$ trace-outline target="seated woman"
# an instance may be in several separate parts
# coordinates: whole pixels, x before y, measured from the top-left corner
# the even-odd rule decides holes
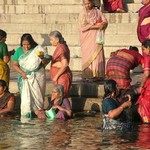
[[[132,104],[130,100],[131,98],[128,94],[127,96],[128,100],[123,103],[122,104],[117,101],[118,90],[117,89],[117,83],[113,80],[107,80],[104,84],[104,92],[105,90],[104,98],[102,102],[102,106],[103,120],[103,124],[102,129],[107,130],[117,130],[122,131],[131,130],[132,128],[132,124],[127,119],[126,113],[125,113],[124,109],[131,106]]]
[[[2,117],[9,112],[12,112],[14,108],[15,102],[15,100],[13,94],[11,94],[8,90],[6,82],[4,80],[0,80],[0,117]]]
[[[64,98],[64,87],[62,85],[56,84],[58,85],[55,85],[52,92],[52,96],[50,104],[50,108],[54,109],[56,113],[55,119],[56,118],[63,119],[67,119],[71,117],[72,116],[72,112],[69,100],[67,99],[69,98]]]

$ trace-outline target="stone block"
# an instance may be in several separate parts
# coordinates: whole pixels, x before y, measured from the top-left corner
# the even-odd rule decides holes
[[[38,14],[42,13],[42,8],[41,7],[43,6],[39,5],[25,5],[25,13],[28,14]]]
[[[141,45],[139,41],[138,40],[137,35],[109,35],[105,36],[105,45],[110,46],[121,46],[122,44],[122,47],[130,45],[134,45],[139,46]]]
[[[16,5],[16,14],[24,14],[25,12],[25,5]]]
[[[33,24],[38,24],[39,27],[39,24],[44,23],[45,23],[45,15],[43,14],[12,14],[11,17],[11,23],[16,23],[25,24],[23,23],[30,24],[30,23]]]
[[[127,6],[129,12],[138,12],[138,11],[143,5],[140,3],[142,2],[138,3],[128,3]]]
[[[70,23],[75,24],[76,23],[77,24],[79,14],[67,13],[69,14],[65,13],[66,14],[61,13],[59,14],[53,13],[51,14],[46,14],[46,23],[50,23],[51,24],[56,23],[54,24],[66,23]]]
[[[117,24],[110,24],[112,23],[108,24],[108,26],[106,30],[105,31],[106,36],[108,35],[106,34],[112,35],[113,34],[117,34]]]
[[[5,6],[4,5],[0,5],[0,14],[4,14],[5,10]]]
[[[113,24],[114,23],[137,23],[138,21],[138,14],[136,13],[104,13],[104,15],[107,19],[109,23]]]
[[[136,35],[137,33],[137,23],[126,23],[122,24],[117,24],[117,32],[119,35],[123,35],[121,34],[126,35]]]
[[[62,13],[79,13],[81,11],[82,7],[83,6],[77,5],[45,5],[41,6],[46,8],[42,10],[44,10],[44,13],[48,14],[55,13],[59,13],[57,14]]]
[[[15,14],[16,12],[16,10],[15,5],[5,5],[5,13],[8,14]]]
[[[0,17],[1,23],[10,23],[11,21],[11,15],[9,14],[5,15],[7,14],[0,14]]]
[[[62,4],[66,5],[67,4],[77,4],[81,5],[82,4],[82,0],[70,0],[72,1],[68,0],[58,0],[60,1],[56,0],[31,0],[33,1],[29,0],[18,0],[18,4],[52,4],[50,5],[54,4],[58,4],[56,5]]]

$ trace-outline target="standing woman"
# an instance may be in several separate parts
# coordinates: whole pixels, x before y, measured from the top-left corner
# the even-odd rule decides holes
[[[83,3],[84,7],[80,14],[79,13],[79,18],[80,38],[80,43],[82,51],[82,78],[88,80],[95,80],[100,79],[105,77],[105,59],[104,54],[103,43],[104,42],[100,43],[96,41],[98,36],[99,31],[103,32],[106,28],[108,23],[106,18],[103,16],[102,12],[98,9],[94,8],[94,1],[92,0],[83,0]]]
[[[56,48],[52,57],[50,73],[51,80],[52,80],[54,85],[59,84],[63,86],[64,88],[65,97],[68,97],[70,88],[71,87],[72,79],[72,73],[69,67],[70,55],[70,51],[66,43],[66,42],[62,36],[62,34],[58,31],[52,31],[49,36],[51,44],[56,47]]]
[[[4,31],[0,29],[0,79],[4,80],[7,84],[7,86],[9,86],[9,82],[10,70],[8,65],[6,64],[8,63],[10,59],[9,60],[8,50],[7,46],[5,42],[7,37],[7,33]]]
[[[144,73],[142,79],[142,81],[140,87],[141,94],[138,100],[139,105],[138,112],[140,115],[144,123],[150,123],[150,39],[148,39],[142,43],[142,47],[144,55],[143,65],[144,67],[143,69]]]
[[[137,33],[139,40],[141,43],[145,41],[146,39],[150,39],[150,0],[142,0],[142,2],[144,6],[140,8],[139,13],[139,20],[137,29]]]
[[[34,41],[31,35],[27,33],[22,35],[21,40],[20,47],[16,49],[13,59],[13,68],[19,73],[18,78],[18,84],[21,95],[21,115],[31,118],[32,116],[32,111],[36,114],[38,118],[46,118],[45,115],[44,111],[42,111],[44,106],[44,99],[46,83],[45,72],[44,65],[48,63],[49,61],[45,52],[43,48]]]

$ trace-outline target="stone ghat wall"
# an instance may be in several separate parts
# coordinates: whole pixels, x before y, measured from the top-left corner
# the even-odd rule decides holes
[[[51,31],[55,30],[59,30],[63,35],[69,46],[71,53],[71,57],[75,56],[79,58],[71,58],[71,69],[77,71],[81,71],[81,50],[79,44],[78,18],[79,13],[82,8],[82,0],[0,0],[0,28],[4,30],[8,33],[7,42],[9,50],[14,49],[18,47],[20,43],[20,38],[23,33],[31,33],[36,41],[40,44],[48,48],[49,54],[53,54],[53,49],[50,45],[48,35]],[[105,34],[105,52],[106,60],[109,56],[110,52],[123,47],[127,47],[130,45],[135,45],[139,47],[141,46],[137,38],[136,31],[137,24],[138,20],[138,14],[133,12],[141,7],[140,0],[136,0],[132,1],[132,3],[128,0],[126,4],[130,13],[125,13],[121,14],[117,13],[106,13],[104,14],[108,20],[109,24]]]

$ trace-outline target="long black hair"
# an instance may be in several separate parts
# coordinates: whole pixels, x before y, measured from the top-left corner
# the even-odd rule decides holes
[[[32,34],[26,33],[22,35],[21,39],[20,46],[22,46],[23,41],[28,41],[30,43],[31,47],[31,49],[36,47],[38,44],[36,43],[31,35]]]
[[[144,46],[146,48],[150,48],[150,39],[145,40],[142,44],[142,46]]]
[[[117,89],[117,85],[116,81],[115,81],[111,79],[110,80],[106,80],[104,84],[104,98],[111,96],[112,93],[115,93],[116,94]]]
[[[3,30],[0,29],[0,40],[2,40],[2,39],[7,37],[7,33]]]
[[[0,87],[1,85],[4,89],[4,91],[8,91],[8,87],[5,81],[4,80],[0,80]]]

